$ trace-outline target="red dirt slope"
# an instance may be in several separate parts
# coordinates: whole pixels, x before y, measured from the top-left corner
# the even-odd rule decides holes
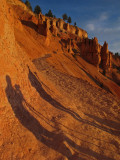
[[[0,105],[0,159],[5,160],[28,160],[32,159],[37,160],[94,160],[120,160],[120,101],[115,94],[119,95],[117,91],[113,90],[113,84],[118,85],[109,80],[96,70],[96,68],[86,62],[82,59],[78,57],[77,62],[69,53],[63,53],[61,46],[59,37],[50,37],[50,45],[46,47],[46,38],[37,33],[34,27],[31,27],[30,23],[22,23],[19,21],[18,14],[12,9],[11,5],[7,4],[5,0],[1,0],[0,11],[0,19],[2,23],[0,23]],[[20,1],[16,0],[17,5],[21,3]],[[103,83],[102,88],[101,88],[99,83]],[[16,18],[18,21],[17,25],[15,22]],[[114,93],[113,96],[110,92]]]

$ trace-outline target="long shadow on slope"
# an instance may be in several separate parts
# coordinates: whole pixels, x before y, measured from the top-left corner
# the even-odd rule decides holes
[[[120,131],[120,123],[115,122],[115,121],[104,119],[101,118],[93,115],[87,114],[86,113],[87,116],[93,119],[101,124],[102,124],[109,127],[114,129],[118,131]]]
[[[20,90],[20,87],[17,85],[15,85],[15,89],[12,87],[11,80],[9,76],[6,76],[7,85],[6,92],[7,97],[9,102],[11,105],[13,112],[14,110],[15,115],[23,126],[29,130],[29,131],[33,133],[36,138],[44,144],[53,149],[57,151],[63,155],[67,157],[71,156],[72,155],[71,152],[62,142],[63,140],[61,139],[65,137],[61,135],[53,133],[44,128],[42,125],[40,125],[39,121],[32,116],[27,110],[24,106],[23,103],[23,102],[27,103],[26,102]],[[59,147],[60,143],[62,145]]]
[[[31,21],[27,21],[23,20],[22,21],[21,20],[22,24],[35,30],[36,32],[37,30],[37,25]]]
[[[58,109],[59,109],[68,113],[75,118],[81,119],[81,117],[75,112],[71,110],[66,108],[60,103],[51,97],[43,88],[41,84],[36,77],[30,70],[29,68],[29,75],[28,76],[32,86],[33,86],[42,98],[48,102],[53,106]]]
[[[29,72],[29,73],[28,77],[30,81],[32,86],[34,87],[41,97],[45,100],[50,104],[56,108],[65,112],[69,114],[74,118],[79,121],[87,124],[100,129],[109,133],[113,135],[119,136],[120,135],[120,131],[116,131],[103,126],[96,124],[98,123],[91,122],[87,120],[83,119],[75,112],[71,110],[66,108],[60,103],[51,97],[43,88],[41,84],[34,74],[33,74],[29,68],[28,66]]]
[[[97,153],[88,148],[84,148],[78,145],[62,133],[57,134],[49,131],[42,126],[37,119],[33,117],[33,115],[29,113],[27,109],[25,108],[23,103],[26,103],[26,105],[28,104],[24,98],[19,85],[15,85],[15,89],[12,85],[10,77],[7,74],[6,78],[7,86],[5,92],[6,90],[6,95],[9,103],[10,103],[12,109],[15,114],[16,118],[18,118],[19,122],[27,129],[34,134],[35,137],[41,142],[50,148],[51,148],[60,153],[68,158],[68,160],[72,160],[76,158],[78,159],[76,160],[83,160],[81,159],[83,158],[79,157],[79,154],[85,153],[83,154],[89,155],[98,159],[99,160],[103,159],[106,160],[113,160],[115,159]],[[70,146],[71,146],[75,149],[76,149],[78,154],[76,155],[72,155],[71,151],[66,146],[64,143],[65,140]]]

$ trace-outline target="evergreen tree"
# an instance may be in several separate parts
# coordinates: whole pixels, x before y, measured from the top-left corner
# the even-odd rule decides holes
[[[74,26],[76,26],[77,25],[75,21]]]
[[[68,18],[67,22],[70,23],[72,22],[71,17],[68,17]]]
[[[28,8],[32,11],[32,7],[29,1],[27,0],[26,1],[25,3]]]
[[[67,14],[63,14],[62,17],[64,21],[68,20],[68,18]]]
[[[45,16],[49,17],[53,17],[52,11],[50,10],[49,9],[48,13],[45,14]]]
[[[37,6],[34,8],[34,13],[37,14],[42,13],[41,9],[39,5],[35,5]]]

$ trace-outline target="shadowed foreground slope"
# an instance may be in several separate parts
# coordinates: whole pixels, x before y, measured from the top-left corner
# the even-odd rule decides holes
[[[68,144],[69,145],[76,149],[76,153],[75,156],[77,159],[81,159],[79,156],[79,152],[81,152],[87,155],[89,155],[96,158],[100,160],[102,159],[107,160],[113,160],[113,158],[108,157],[101,154],[99,154],[89,149],[82,147],[78,145],[77,144],[62,133],[56,134],[55,132],[51,132],[44,128],[37,119],[32,116],[28,110],[29,109],[34,112],[34,108],[28,104],[24,98],[22,93],[21,92],[20,87],[19,85],[15,85],[15,90],[12,85],[10,77],[7,74],[6,79],[7,83],[6,94],[9,102],[16,117],[23,126],[31,132],[33,133],[33,134],[37,139],[48,147],[53,149],[60,153],[69,159],[74,159],[74,154],[72,157],[72,154],[70,150],[65,146],[64,142],[66,141]],[[31,70],[29,74],[33,74],[31,72]],[[24,104],[25,102],[26,106],[25,108]],[[33,78],[32,76],[32,80],[34,80]],[[42,94],[45,92],[41,92]],[[34,83],[36,83],[35,80]],[[46,94],[47,96],[47,93]]]

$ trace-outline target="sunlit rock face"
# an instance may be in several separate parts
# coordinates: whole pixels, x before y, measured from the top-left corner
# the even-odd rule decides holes
[[[99,66],[101,59],[100,53],[101,49],[101,47],[98,42],[97,38],[93,38],[95,39],[90,40],[92,39],[87,39],[83,40],[80,44],[80,53],[82,57],[90,63],[94,65],[99,68]]]
[[[102,69],[108,71],[106,70],[110,70],[112,61],[112,54],[113,53],[109,52],[108,47],[108,43],[107,45],[106,41],[102,47],[98,42],[97,38],[96,37],[93,39],[85,39],[81,42],[79,48],[80,46],[80,53],[83,58],[90,63],[94,65],[99,69],[100,65]]]

